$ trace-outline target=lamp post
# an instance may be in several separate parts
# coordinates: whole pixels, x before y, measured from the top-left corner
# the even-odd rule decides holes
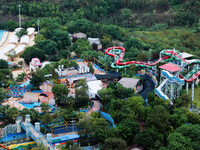
[[[19,26],[21,29],[21,16],[20,11],[21,5],[20,4],[18,5],[19,9]]]
[[[39,33],[39,26],[40,20],[39,19],[37,20],[38,24],[38,35]]]
[[[151,53],[152,49],[149,49],[149,63],[151,59]]]
[[[72,123],[73,127],[73,133],[74,131],[74,122],[76,121],[73,120],[69,122],[71,122]],[[73,142],[74,140],[74,135],[73,137]]]

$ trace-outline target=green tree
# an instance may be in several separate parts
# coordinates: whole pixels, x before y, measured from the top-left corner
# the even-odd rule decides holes
[[[135,136],[140,130],[140,125],[139,123],[134,121],[135,120],[127,119],[125,120],[123,120],[118,126],[119,131],[122,138],[126,141],[127,141],[128,144],[131,144],[133,139]]]
[[[90,72],[93,74],[94,74],[94,70],[95,71],[91,63],[88,63],[88,67],[90,68]]]
[[[105,149],[114,150],[125,150],[127,147],[126,141],[120,138],[109,138],[107,139],[106,139],[103,146]]]
[[[4,89],[0,88],[0,104],[3,103],[6,97],[5,93],[6,94],[3,90]]]
[[[135,140],[134,140],[136,144],[137,144],[145,149],[159,149],[164,143],[164,139],[163,135],[151,129],[147,129],[145,130],[140,132],[136,135]]]
[[[139,53],[137,57],[137,60],[142,61],[147,61],[148,59],[148,57],[147,52],[143,51]]]
[[[6,117],[9,121],[10,123],[14,123],[16,119],[17,116],[19,116],[19,110],[17,108],[13,107],[12,108],[8,108],[5,113]]]
[[[132,24],[132,13],[130,9],[126,8],[121,10],[121,16],[120,14],[121,20],[124,26],[131,26]]]
[[[76,99],[75,105],[78,109],[79,108],[87,105],[89,101],[88,90],[88,86],[85,79],[80,79],[82,80],[79,80],[75,86],[76,90],[75,88],[75,101]]]
[[[184,110],[180,108],[179,110],[179,108],[175,108],[174,111],[175,112],[171,115],[170,120],[171,125],[175,128],[176,128],[186,123],[187,123],[187,118],[185,114],[184,115]]]
[[[23,29],[19,30],[17,33],[16,31],[16,35],[17,35],[20,40],[23,35],[27,35],[28,31],[24,30],[26,29]]]
[[[50,106],[48,104],[44,103],[43,103],[40,105],[42,112],[46,113],[50,108]]]
[[[94,118],[93,123],[92,121],[93,130],[94,128],[94,133],[93,133],[96,140],[100,142],[104,142],[104,141],[107,137],[107,132],[109,128],[108,129],[108,124],[106,120],[102,118]]]
[[[105,48],[112,46],[112,42],[110,37],[105,35],[105,37],[104,35],[102,39],[100,39],[104,49]]]
[[[200,122],[199,114],[197,112],[193,112],[187,111],[189,112],[185,113],[185,117],[186,116],[189,123],[195,124],[199,124]]]
[[[62,104],[61,100],[64,95],[68,95],[69,91],[69,89],[65,86],[61,84],[57,84],[53,86],[52,91],[54,95],[54,99],[55,99],[57,105],[61,106]]]
[[[58,55],[59,55],[60,58],[67,59],[71,58],[71,52],[68,50],[61,50]]]
[[[167,148],[171,150],[181,150],[179,149],[183,150],[187,150],[190,149],[192,150],[191,141],[189,138],[185,137],[180,133],[175,133],[177,132],[170,134],[167,139],[168,140],[168,144]]]
[[[82,119],[78,122],[77,127],[79,130],[78,129],[78,133],[80,136],[80,140],[83,139],[87,138],[92,137],[93,132],[93,128],[91,124],[92,124],[92,119],[90,118],[86,118],[86,117]]]
[[[54,34],[52,36],[52,40],[53,40],[57,43],[58,47],[59,50],[64,49],[69,46],[71,45],[71,41],[69,37],[68,32],[60,29],[55,29],[57,30],[54,30],[52,34]]]
[[[7,23],[7,27],[9,31],[14,31],[17,27],[18,26],[16,22],[12,20],[9,20]]]
[[[147,127],[155,128],[159,133],[167,135],[166,134],[168,133],[169,127],[168,120],[169,122],[169,115],[165,108],[162,106],[155,106],[154,109],[150,109],[152,110],[148,113],[146,123]]]
[[[52,121],[51,117],[49,113],[46,113],[42,115],[41,118],[42,123],[47,127],[48,127],[48,126],[51,122]]]
[[[0,69],[8,69],[8,62],[2,59],[0,59]]]
[[[43,51],[34,46],[29,47],[25,48],[25,50],[20,57],[24,58],[26,64],[30,64],[28,63],[31,62],[32,58],[36,58],[40,59],[41,62],[47,59],[46,58],[46,57]]]
[[[192,100],[190,96],[185,93],[182,93],[179,97],[179,98],[175,100],[175,106],[178,107],[186,107],[186,109],[189,105],[190,104],[192,103]]]
[[[45,40],[41,40],[37,42],[37,44],[38,48],[44,51],[46,53],[44,54],[50,55],[55,54],[57,50],[57,43],[56,42],[49,39]]]
[[[11,61],[14,61],[14,58],[17,57],[16,52],[14,49],[11,49],[9,53],[8,54],[8,55],[11,59]]]
[[[31,77],[30,82],[33,86],[35,88],[38,90],[40,89],[39,86],[46,80],[44,76],[44,75],[39,72],[35,73],[32,74],[32,79]]]
[[[92,46],[90,45],[89,41],[82,39],[77,39],[75,43],[71,46],[70,51],[74,51],[77,55],[79,55],[84,51],[91,51],[92,50]]]

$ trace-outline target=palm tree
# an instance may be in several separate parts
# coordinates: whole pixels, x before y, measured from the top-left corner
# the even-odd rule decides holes
[[[17,55],[16,56],[16,51],[13,49],[11,49],[8,55],[11,59],[11,61],[14,61],[14,59]]]

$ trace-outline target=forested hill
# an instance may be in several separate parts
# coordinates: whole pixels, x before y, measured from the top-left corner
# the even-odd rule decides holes
[[[0,24],[0,28],[3,29],[13,30],[17,26],[19,9],[17,4],[21,4],[22,23],[23,27],[33,26],[37,26],[37,18],[41,19],[46,17],[46,23],[55,22],[63,26],[64,29],[71,33],[78,32],[84,32],[91,37],[98,37],[102,39],[108,37],[108,38],[125,42],[131,41],[130,37],[135,36],[140,41],[140,46],[134,46],[125,44],[126,48],[134,50],[135,55],[136,57],[140,49],[147,50],[151,48],[157,51],[166,48],[176,48],[182,51],[191,52],[197,56],[200,56],[199,50],[200,46],[200,37],[199,33],[200,29],[200,0],[34,0],[36,1],[28,0],[21,1],[9,0],[1,0],[0,5],[1,20]],[[42,22],[41,24],[41,29],[45,26]],[[109,44],[104,44],[104,46],[109,46]],[[15,20],[15,23],[11,20]]]
[[[29,0],[20,1],[16,2],[15,0],[2,0],[0,5],[1,9],[1,14],[3,19],[9,19],[9,17],[3,17],[5,16],[14,15],[18,15],[18,9],[17,4],[21,3],[22,7],[22,14],[26,16],[33,17],[45,17],[54,16],[63,17],[63,19],[67,19],[71,16],[72,17],[83,17],[89,20],[96,22],[100,22],[108,24],[114,24],[125,27],[132,27],[136,25],[143,25],[149,27],[156,24],[160,24],[174,26],[174,25],[183,26],[192,26],[198,23],[200,12],[200,2],[197,0],[37,0],[33,1]],[[73,13],[77,11],[78,9],[77,16]]]

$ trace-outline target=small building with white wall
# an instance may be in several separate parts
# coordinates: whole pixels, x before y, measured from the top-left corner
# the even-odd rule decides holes
[[[36,72],[37,70],[37,69],[41,68],[42,65],[39,59],[37,58],[32,58],[31,62],[29,63],[30,69],[30,71]]]

